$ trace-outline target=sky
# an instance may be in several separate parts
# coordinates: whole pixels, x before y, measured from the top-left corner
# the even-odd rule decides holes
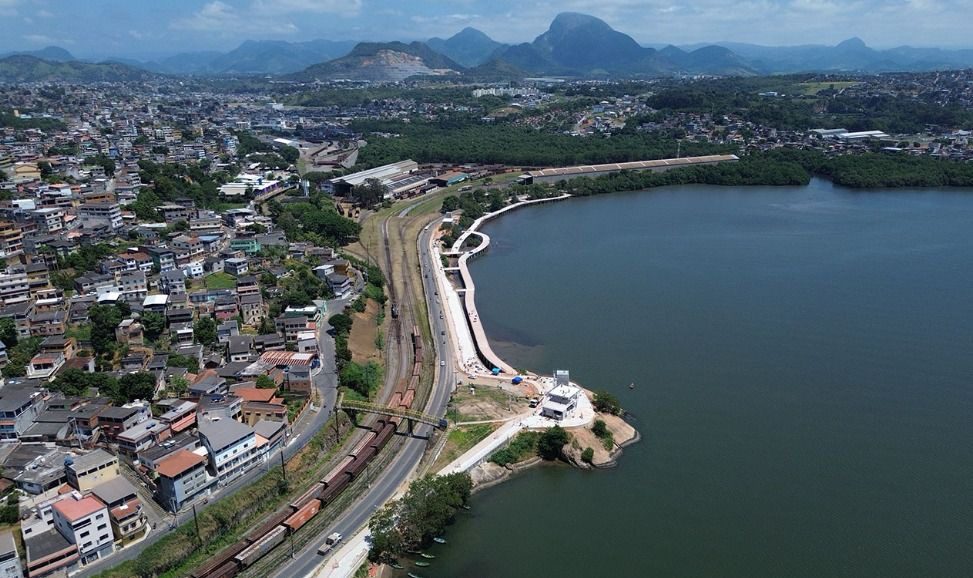
[[[748,42],[767,45],[834,44],[856,35],[875,48],[899,46],[973,47],[967,31],[973,14],[973,0],[444,0],[0,0],[0,51],[30,50],[52,45],[63,47],[79,57],[99,58],[109,56],[143,58],[199,50],[230,50],[245,40],[410,40],[449,36],[470,25],[505,43],[527,42],[545,31],[555,14],[569,10],[595,15],[643,44],[691,44],[722,41]]]

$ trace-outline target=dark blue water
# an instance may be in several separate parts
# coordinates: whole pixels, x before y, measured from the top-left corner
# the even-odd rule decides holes
[[[436,547],[437,561],[423,576],[789,576],[973,576],[973,191],[850,192],[817,180],[807,187],[738,189],[692,186],[579,199],[516,211],[487,226],[493,245],[473,266],[479,311],[498,352],[514,365],[543,373],[565,367],[586,387],[611,389],[637,418],[644,441],[625,450],[619,469],[589,473],[555,467],[537,469],[475,496],[473,512],[449,530],[449,545]]]

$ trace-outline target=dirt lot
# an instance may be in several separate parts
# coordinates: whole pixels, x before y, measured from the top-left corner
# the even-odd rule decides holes
[[[607,428],[613,435],[615,444],[611,451],[605,449],[602,440],[595,435],[589,427],[572,428],[568,430],[573,436],[581,450],[590,446],[594,451],[594,456],[592,463],[597,466],[607,464],[612,461],[612,454],[617,450],[619,445],[631,440],[635,435],[635,429],[622,419],[616,416],[598,413],[595,418],[605,421]]]
[[[505,419],[522,413],[528,409],[526,401],[518,398],[503,390],[496,387],[486,386],[475,386],[472,394],[469,385],[462,385],[452,396],[448,412],[448,417],[458,423],[474,421]]]
[[[379,304],[369,299],[364,313],[352,312],[354,323],[349,337],[348,344],[353,356],[353,360],[357,363],[366,363],[370,361],[382,362],[382,353],[376,346],[376,337],[380,330],[384,339],[387,334],[388,314],[381,328],[376,323],[376,317],[380,310]]]

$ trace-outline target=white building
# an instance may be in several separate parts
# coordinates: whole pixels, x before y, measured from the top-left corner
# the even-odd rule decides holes
[[[204,418],[199,421],[198,428],[200,436],[208,452],[211,472],[218,480],[219,485],[224,485],[243,474],[258,463],[261,456],[258,452],[255,433],[251,427],[231,419],[223,418]]]
[[[577,407],[579,397],[581,393],[580,388],[570,385],[558,385],[548,393],[542,404],[542,416],[552,418],[558,420],[564,419],[573,410]]]
[[[86,565],[114,552],[114,538],[106,505],[94,496],[83,497],[77,492],[72,492],[54,504],[52,508],[54,524],[58,531],[70,542],[78,547],[81,564]]]

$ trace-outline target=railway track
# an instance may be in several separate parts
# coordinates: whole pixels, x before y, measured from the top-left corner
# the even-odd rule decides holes
[[[402,417],[384,416],[371,422],[368,431],[342,461],[304,493],[266,519],[242,539],[226,548],[190,574],[191,578],[232,578],[251,567],[290,537],[293,545],[293,535],[309,523],[316,531],[325,525],[314,519],[319,513],[343,501],[342,494],[359,478],[387,445],[398,430]],[[397,353],[387,357],[386,406],[408,410],[421,409],[418,391],[420,385],[424,355],[422,334],[414,318],[413,296],[407,259],[402,260],[403,293],[397,294],[395,283],[395,265],[392,254],[389,231],[390,216],[383,222],[386,285],[389,296],[398,313],[389,326],[394,335],[395,346],[389,346]],[[399,225],[396,232],[400,243],[404,243],[404,230]],[[403,326],[409,327],[408,342],[404,343]]]

